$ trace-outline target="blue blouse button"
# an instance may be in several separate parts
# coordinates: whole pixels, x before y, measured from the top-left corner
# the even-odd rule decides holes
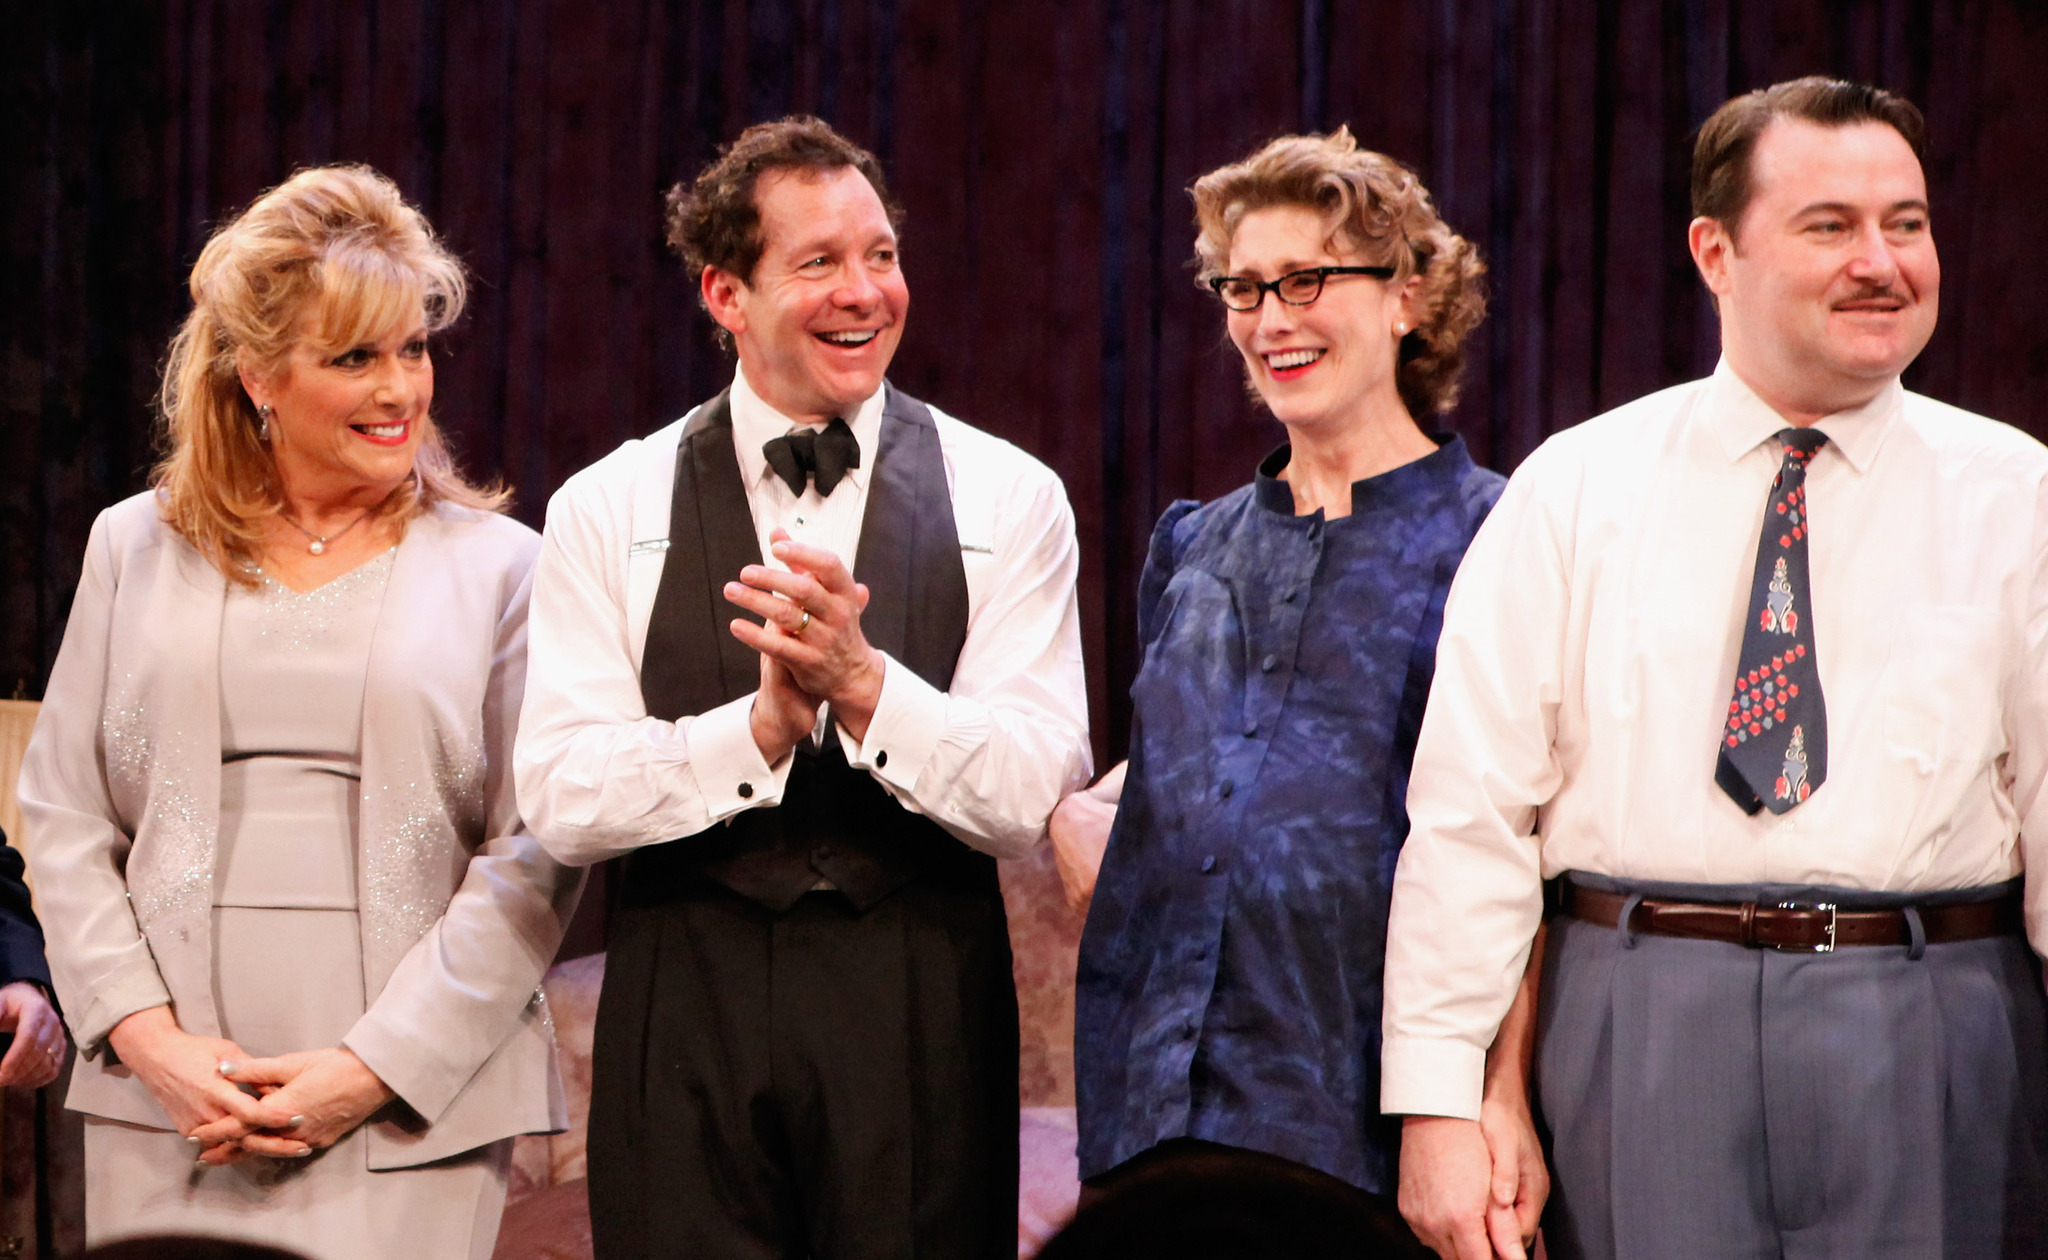
[[[1199,867],[1203,873],[1211,873],[1216,869],[1217,861],[1213,855],[1209,855],[1204,857]]]
[[[1226,779],[1221,782],[1219,789],[1219,794],[1223,799],[1227,799],[1231,797],[1234,791],[1234,780]]]
[[[1272,654],[1267,654],[1261,662],[1261,670],[1268,673],[1273,672],[1278,664],[1278,659],[1276,655]]]

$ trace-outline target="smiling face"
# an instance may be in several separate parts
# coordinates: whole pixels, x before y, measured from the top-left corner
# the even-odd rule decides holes
[[[289,497],[309,496],[326,503],[370,504],[380,502],[409,476],[424,434],[433,395],[434,376],[423,316],[374,340],[337,349],[324,343],[317,330],[304,331],[275,370],[266,374],[244,367],[243,384],[255,404],[273,409],[268,423],[271,449]]]
[[[1400,331],[1413,326],[1410,304],[1413,287],[1364,276],[1328,277],[1316,302],[1294,307],[1270,292],[1256,311],[1225,313],[1228,333],[1244,359],[1249,379],[1275,417],[1291,429],[1333,430],[1362,419],[1377,405],[1401,408],[1396,377]],[[1291,272],[1323,266],[1368,265],[1380,261],[1348,247],[1333,253],[1324,216],[1310,206],[1282,205],[1253,210],[1243,215],[1232,237],[1226,273],[1271,282]]]
[[[1753,195],[1733,237],[1714,219],[1697,219],[1690,230],[1694,256],[1719,305],[1728,364],[1762,397],[1788,418],[1807,421],[1865,403],[1914,360],[1931,337],[1938,311],[1939,263],[1930,229],[1924,173],[1910,146],[1896,129],[1875,121],[1834,128],[1783,117],[1765,127],[1752,154]]]
[[[767,404],[796,421],[822,421],[845,415],[878,390],[900,341],[908,305],[907,286],[898,264],[896,237],[882,202],[867,179],[851,166],[822,171],[790,169],[765,173],[754,188],[764,247],[751,279],[706,266],[702,283],[707,309],[732,335],[748,383]]]

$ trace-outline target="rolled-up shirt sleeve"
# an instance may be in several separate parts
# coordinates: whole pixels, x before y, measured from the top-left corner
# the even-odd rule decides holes
[[[780,803],[792,759],[770,766],[750,734],[751,693],[702,714],[673,722],[648,716],[629,630],[626,601],[631,509],[613,466],[601,464],[571,479],[551,501],[531,600],[531,661],[515,757],[519,808],[543,844],[562,862],[586,865],[642,847],[696,834],[744,810]]]
[[[1411,827],[1397,866],[1387,944],[1381,1103],[1385,1113],[1479,1117],[1485,1057],[1519,984],[1542,912],[1541,847],[1536,831],[1539,808],[1556,792],[1561,777],[1555,744],[1570,609],[1563,516],[1534,491],[1541,478],[1540,451],[1512,481],[1468,550],[1448,597],[1435,674],[1407,793]]]

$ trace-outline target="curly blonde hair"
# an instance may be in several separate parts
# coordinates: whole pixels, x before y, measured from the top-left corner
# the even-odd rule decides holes
[[[1475,246],[1449,228],[1438,215],[1428,191],[1413,171],[1386,155],[1359,147],[1347,126],[1330,133],[1281,136],[1243,160],[1208,172],[1191,186],[1197,230],[1198,285],[1225,271],[1234,234],[1246,213],[1274,206],[1301,206],[1325,215],[1330,246],[1355,248],[1376,263],[1395,266],[1397,286],[1418,274],[1423,277],[1417,324],[1401,341],[1396,387],[1414,417],[1450,410],[1457,401],[1466,339],[1485,316],[1484,265]]]
[[[166,522],[234,582],[253,586],[267,520],[283,509],[280,477],[257,412],[240,382],[240,367],[275,372],[300,340],[316,329],[322,349],[337,351],[377,338],[421,315],[430,334],[455,322],[467,297],[464,269],[390,180],[365,165],[336,165],[301,170],[254,202],[207,241],[189,278],[193,308],[170,346],[158,399],[165,453],[152,476]],[[441,501],[486,511],[503,511],[511,496],[501,486],[477,487],[463,477],[432,417],[426,418],[411,480],[394,495],[388,510],[407,522]]]

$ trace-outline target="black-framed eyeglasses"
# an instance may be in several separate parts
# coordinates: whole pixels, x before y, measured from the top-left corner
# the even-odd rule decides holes
[[[1258,310],[1268,292],[1276,294],[1282,302],[1298,306],[1309,306],[1319,298],[1327,278],[1334,276],[1365,275],[1384,280],[1391,279],[1397,272],[1393,266],[1326,266],[1294,271],[1269,282],[1246,276],[1216,276],[1208,280],[1208,286],[1227,307],[1234,311],[1247,312]]]

